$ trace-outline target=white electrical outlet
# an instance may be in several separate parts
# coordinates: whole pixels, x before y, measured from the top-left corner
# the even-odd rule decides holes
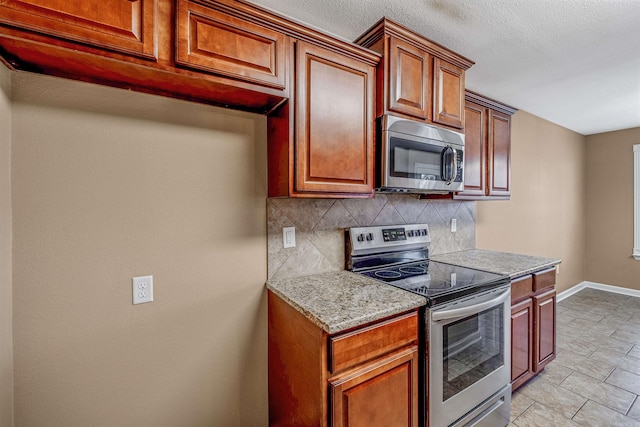
[[[153,275],[148,276],[134,277],[132,280],[133,304],[139,304],[144,303],[153,302]]]
[[[286,248],[291,248],[296,246],[295,237],[295,227],[284,227],[283,230],[283,247]]]
[[[452,219],[451,222],[451,232],[454,233],[457,231],[457,219]]]

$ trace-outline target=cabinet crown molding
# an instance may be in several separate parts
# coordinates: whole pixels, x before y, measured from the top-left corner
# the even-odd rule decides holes
[[[475,62],[403,26],[385,17],[383,17],[366,32],[357,39],[355,43],[368,48],[385,35],[391,35],[398,38],[423,50],[434,56],[442,59],[465,70],[469,69]]]
[[[515,114],[519,110],[514,107],[505,104],[501,102],[487,97],[467,89],[465,92],[465,100],[491,109],[496,110],[505,114],[511,115]]]

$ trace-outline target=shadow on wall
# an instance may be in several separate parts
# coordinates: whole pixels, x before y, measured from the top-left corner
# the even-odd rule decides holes
[[[342,200],[320,199],[286,199],[272,198],[267,200],[268,240],[268,279],[275,279],[296,277],[333,271],[345,270],[344,239],[344,229],[357,226],[408,224],[411,223],[428,223],[432,235],[431,254],[446,253],[476,248],[475,233],[476,203],[472,201],[432,200],[420,200],[416,195],[390,195],[378,194],[372,199],[346,199]],[[296,227],[296,248],[283,248],[282,227]],[[450,223],[453,218],[457,219],[457,233],[450,233]]]

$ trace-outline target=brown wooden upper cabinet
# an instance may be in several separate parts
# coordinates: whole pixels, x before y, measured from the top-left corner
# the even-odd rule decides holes
[[[464,179],[465,191],[454,194],[454,198],[475,200],[510,199],[511,165],[511,117],[517,110],[509,106],[470,91],[466,91],[465,96],[465,164]]]
[[[383,55],[383,60],[378,67],[377,82],[378,89],[376,115],[394,114],[446,126],[457,130],[464,129],[464,72],[473,65],[472,61],[387,19],[383,18],[355,42]]]
[[[185,66],[284,90],[286,84],[287,38],[283,33],[230,15],[204,6],[189,0],[177,0],[177,40],[176,63]]]
[[[363,51],[363,56],[359,57],[303,41],[296,41],[295,45],[294,98],[268,116],[269,190],[269,196],[312,197],[372,197],[373,193],[375,66],[379,58]]]
[[[7,0],[0,2],[0,22],[17,26],[44,34],[122,53],[156,60],[157,36],[157,0]]]
[[[0,0],[0,51],[6,64],[16,69],[63,77],[265,114],[284,102],[290,96],[288,83],[290,49],[289,36],[321,37],[320,33],[302,26],[245,1],[229,0],[202,2],[183,0]]]
[[[389,38],[389,45],[388,64],[389,68],[388,77],[388,105],[385,109],[391,111],[412,116],[420,119],[427,120],[431,119],[430,113],[431,77],[432,71],[430,66],[432,58],[429,54],[410,44],[395,38]]]
[[[464,128],[464,90],[465,86],[464,81],[464,69],[463,69],[438,58],[434,58],[434,72],[433,121],[437,123],[450,126],[456,128]]]

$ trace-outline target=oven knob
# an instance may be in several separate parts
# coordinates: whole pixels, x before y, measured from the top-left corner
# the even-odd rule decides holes
[[[374,237],[372,233],[368,233],[366,237],[366,240],[369,241],[373,240]]]
[[[413,230],[409,230],[407,233],[408,237],[413,237],[414,235],[414,234]]]
[[[422,236],[426,236],[427,235],[427,231],[428,230],[425,229],[421,230],[421,232]]]
[[[357,241],[359,242],[363,242],[364,240],[364,236],[363,234],[359,234],[357,237]]]

